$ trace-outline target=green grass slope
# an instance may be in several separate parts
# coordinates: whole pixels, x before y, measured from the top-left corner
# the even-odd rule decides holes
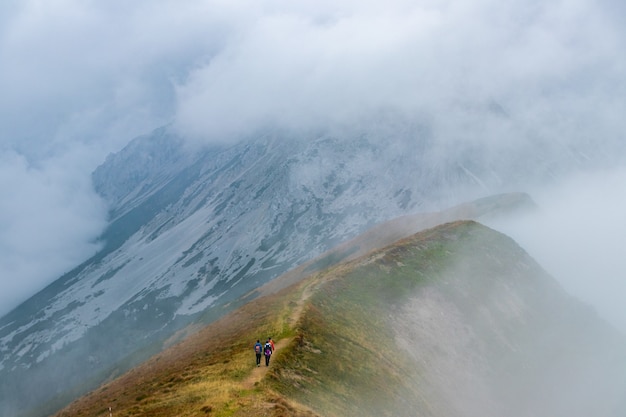
[[[528,195],[521,193],[496,195],[464,203],[439,212],[419,213],[400,217],[371,227],[368,231],[333,248],[320,256],[293,269],[271,283],[250,293],[225,308],[211,308],[195,319],[195,325],[189,327],[193,329],[211,322],[251,300],[268,293],[274,293],[316,272],[345,261],[356,259],[376,249],[381,248],[417,232],[444,223],[464,219],[485,219],[509,215],[533,209],[534,204]],[[44,404],[35,407],[37,396],[26,394],[24,388],[17,385],[5,390],[15,392],[17,396],[30,395],[33,403],[33,409],[22,410],[18,417],[37,417],[49,414],[66,405],[74,399],[97,387],[104,381],[123,373],[163,350],[163,338],[168,331],[155,333],[152,343],[131,353],[127,356],[96,373],[92,373],[89,379],[81,378],[82,372],[76,372],[80,364],[74,364],[74,370],[58,361],[56,367],[52,365],[41,368],[36,372],[31,368],[27,372],[31,374],[35,373],[39,376],[31,379],[39,384],[29,383],[29,389],[38,392],[44,384],[46,393],[49,387],[47,375],[52,372],[64,379],[64,384],[71,388],[58,391],[57,396]],[[118,338],[106,338],[96,328],[90,331],[88,336],[89,343],[78,346],[83,352],[78,354],[85,357],[92,356],[93,346],[100,346],[100,353],[94,357],[104,357],[115,356],[114,352],[129,343],[128,339],[120,329],[125,327],[126,320],[118,314],[110,317],[98,328],[109,327],[112,333],[120,334]],[[179,332],[170,342],[183,340],[189,333],[184,330]],[[62,356],[77,354],[75,349],[58,354]],[[150,313],[147,309],[143,318],[150,321]],[[167,309],[169,301],[165,300],[161,307]],[[67,375],[72,375],[73,383],[68,379]]]
[[[250,302],[136,368],[68,406],[56,416],[109,416],[109,406],[113,416],[470,416],[623,416],[626,409],[625,346],[621,336],[595,316],[594,312],[568,296],[521,248],[508,238],[475,222],[455,222],[429,229],[364,256],[311,275],[286,288]],[[254,367],[253,342],[271,336],[280,343],[269,367]]]

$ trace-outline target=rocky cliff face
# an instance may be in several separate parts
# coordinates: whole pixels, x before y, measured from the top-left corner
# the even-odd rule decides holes
[[[442,207],[458,201],[518,186],[528,171],[538,178],[554,175],[554,165],[545,165],[546,154],[522,166],[507,164],[505,159],[489,159],[477,149],[460,149],[444,157],[425,129],[417,125],[395,126],[360,132],[313,133],[299,137],[274,131],[229,147],[187,148],[182,140],[165,127],[133,141],[119,154],[110,156],[94,174],[95,187],[111,204],[111,224],[101,238],[102,248],[94,257],[63,276],[0,321],[0,413],[10,416],[25,407],[85,386],[85,380],[96,381],[157,351],[162,341],[193,320],[209,321],[223,312],[221,308],[278,275],[378,223],[402,215]],[[577,165],[578,159],[560,155],[558,167]]]

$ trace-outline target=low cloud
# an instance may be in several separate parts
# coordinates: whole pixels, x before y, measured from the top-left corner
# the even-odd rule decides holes
[[[51,277],[57,277],[75,266],[98,249],[93,240],[105,225],[106,207],[97,195],[92,190],[89,177],[82,175],[80,169],[66,169],[80,164],[81,155],[67,155],[63,158],[47,160],[40,166],[34,167],[22,156],[16,153],[5,152],[0,155],[0,189],[5,197],[0,202],[0,215],[2,219],[0,230],[0,269],[2,276],[0,296],[0,313],[5,313],[49,283]]]
[[[417,114],[432,124],[441,140],[477,141],[498,146],[535,135],[542,141],[594,141],[599,133],[606,140],[615,140],[615,128],[623,124],[619,116],[626,109],[615,89],[623,89],[622,77],[624,60],[619,52],[624,40],[623,30],[612,21],[611,11],[584,0],[575,3],[547,2],[499,4],[493,1],[463,2],[434,1],[415,3],[396,1],[390,4],[344,2],[342,7],[323,3],[316,9],[291,7],[263,11],[254,16],[211,60],[190,72],[190,76],[177,85],[177,122],[182,131],[201,140],[225,141],[270,125],[294,128],[360,123],[365,115],[389,108],[410,114]],[[483,107],[495,102],[504,109],[510,119],[508,132],[492,131],[486,126]]]
[[[626,180],[626,168],[614,169],[572,176],[555,185],[533,190],[533,196],[539,207],[537,211],[513,222],[492,225],[498,229],[511,236],[573,295],[593,306],[598,313],[626,333],[626,309],[623,302],[623,295],[626,291],[626,199],[622,191]]]

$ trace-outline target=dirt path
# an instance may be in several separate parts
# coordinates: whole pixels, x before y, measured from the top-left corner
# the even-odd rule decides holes
[[[261,362],[261,366],[252,368],[250,375],[244,380],[242,384],[244,389],[253,389],[256,383],[260,382],[266,374],[270,367],[265,366],[265,359],[266,358],[262,357]],[[285,338],[275,343],[276,352],[285,347],[286,347],[291,340],[291,338]],[[271,367],[271,360],[270,365]]]
[[[250,374],[242,383],[244,389],[253,389],[256,384],[262,380],[271,366],[271,360],[270,362],[270,366],[265,366],[265,358],[263,357],[261,361],[261,366],[253,368]],[[289,319],[291,325],[295,325],[301,316],[304,306],[306,300],[310,297],[313,292],[313,286],[316,282],[314,281],[309,284],[303,289],[301,297],[298,301],[296,306],[295,306]],[[275,351],[278,352],[289,344],[293,338],[285,338],[275,342]]]

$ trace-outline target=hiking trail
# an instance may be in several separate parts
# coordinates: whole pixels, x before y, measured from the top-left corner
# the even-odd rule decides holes
[[[255,385],[261,381],[269,369],[272,365],[271,360],[269,366],[265,366],[265,358],[262,356],[261,365],[257,367],[253,365],[250,375],[243,381],[242,385],[244,389],[253,389]],[[313,287],[316,282],[315,280],[304,288],[300,297],[289,318],[290,325],[295,325],[298,321],[303,311],[305,302],[313,293]],[[285,338],[275,341],[275,352],[279,352],[281,349],[286,347],[293,339],[293,337],[289,338]],[[254,356],[251,353],[251,364],[254,360]]]

